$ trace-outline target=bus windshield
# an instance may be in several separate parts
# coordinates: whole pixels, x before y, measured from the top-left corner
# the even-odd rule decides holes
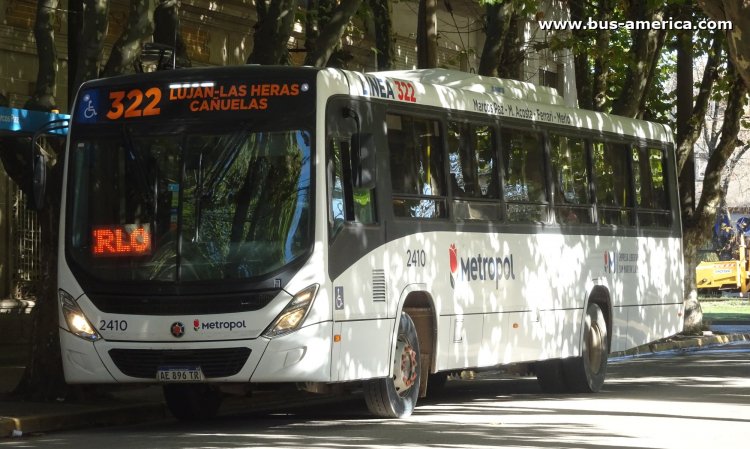
[[[258,278],[268,275],[306,254],[312,245],[311,182],[311,133],[303,129],[260,130],[243,123],[205,124],[198,126],[175,125],[170,126],[121,125],[86,136],[86,131],[74,133],[71,144],[68,211],[70,217],[67,236],[70,257],[77,267],[95,278],[106,281],[130,280],[176,282]]]

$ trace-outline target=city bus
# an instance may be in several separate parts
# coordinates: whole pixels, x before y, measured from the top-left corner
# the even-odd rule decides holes
[[[390,418],[408,417],[430,384],[437,389],[451,373],[512,368],[536,375],[544,392],[599,392],[605,379],[608,355],[680,332],[683,320],[683,271],[674,150],[670,129],[662,125],[567,107],[554,89],[442,69],[362,73],[332,68],[248,66],[167,70],[89,81],[80,88],[72,112],[64,178],[59,261],[60,338],[67,383],[161,383],[168,408],[181,420],[215,415],[223,395],[288,384],[307,391],[361,393],[373,415]]]

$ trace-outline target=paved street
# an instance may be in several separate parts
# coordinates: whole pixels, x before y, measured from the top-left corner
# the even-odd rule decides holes
[[[745,448],[750,425],[750,344],[735,344],[692,352],[677,352],[637,358],[616,360],[610,364],[610,374],[603,393],[589,396],[553,396],[541,394],[534,379],[505,379],[484,375],[473,381],[450,381],[442,393],[429,400],[421,401],[415,414],[407,420],[372,420],[359,399],[292,409],[279,409],[264,413],[235,413],[213,421],[191,424],[166,421],[134,426],[64,432],[0,441],[0,448],[103,447],[110,449],[141,447],[158,448],[249,447],[491,447],[589,448],[620,447],[647,448]]]

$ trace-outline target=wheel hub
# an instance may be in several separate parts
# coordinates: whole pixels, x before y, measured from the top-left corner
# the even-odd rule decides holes
[[[595,374],[599,372],[602,360],[602,347],[603,343],[602,332],[597,323],[593,323],[591,329],[589,336],[589,350],[588,352],[590,369]]]
[[[400,394],[410,389],[416,382],[418,375],[418,366],[417,353],[411,345],[406,342],[398,341],[396,349],[396,357],[394,361],[394,384],[396,391]]]

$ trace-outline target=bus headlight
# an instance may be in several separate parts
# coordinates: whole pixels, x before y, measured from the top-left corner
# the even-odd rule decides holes
[[[291,332],[299,328],[307,315],[319,289],[319,284],[313,284],[297,293],[268,328],[264,331],[263,336],[271,338]]]
[[[81,310],[74,298],[68,293],[63,290],[59,290],[59,298],[62,306],[62,310],[69,330],[74,334],[86,340],[95,341],[101,339],[100,335],[90,323]]]

